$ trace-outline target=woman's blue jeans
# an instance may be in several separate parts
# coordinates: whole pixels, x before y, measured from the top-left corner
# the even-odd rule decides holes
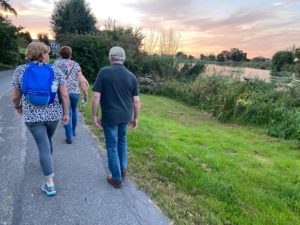
[[[66,138],[68,143],[71,143],[75,134],[77,123],[78,118],[78,114],[77,107],[80,95],[81,94],[69,94],[70,103],[69,116],[69,122],[68,124],[64,126],[65,130]]]
[[[112,126],[104,126],[104,132],[107,152],[108,158],[108,163],[109,169],[112,175],[112,178],[116,181],[121,181],[122,177],[121,176],[121,170],[127,168],[127,131],[128,123],[123,123],[118,125]]]

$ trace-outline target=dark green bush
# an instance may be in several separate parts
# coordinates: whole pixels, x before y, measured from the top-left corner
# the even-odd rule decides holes
[[[101,31],[91,34],[80,35],[78,34],[70,34],[60,35],[59,41],[61,45],[67,45],[72,47],[73,53],[73,59],[81,65],[83,72],[86,77],[90,82],[94,82],[96,78],[98,71],[103,67],[109,65],[108,54],[111,47],[115,46],[119,46],[123,47],[126,53],[126,58],[125,65],[134,73],[138,75],[142,73],[143,67],[143,60],[144,54],[140,52],[140,48],[142,43],[142,39],[143,37],[140,30],[136,30],[129,28],[116,27],[112,30],[107,30]]]
[[[295,109],[294,110],[288,109],[284,107],[280,107],[282,108],[278,108],[272,113],[274,113],[273,117],[271,119],[268,129],[268,134],[271,136],[278,137],[286,139],[295,139],[300,140],[300,112]]]
[[[16,65],[20,62],[20,58],[18,45],[17,40],[17,33],[21,28],[14,26],[8,19],[1,17],[0,18],[0,63],[8,65]]]
[[[294,53],[291,51],[285,50],[287,51],[280,51],[276,52],[272,58],[272,67],[271,74],[274,76],[286,76],[286,72],[293,72],[294,66],[293,68],[294,60]]]
[[[180,69],[180,73],[177,76],[177,80],[182,81],[194,81],[198,75],[204,72],[205,72],[205,65],[201,62],[197,61],[196,63],[185,63],[183,67]]]
[[[109,65],[108,59],[109,45],[109,40],[105,36],[97,35],[72,35],[66,44],[72,47],[73,53],[73,59],[78,62],[81,66],[83,71],[84,76],[91,82],[95,81],[97,74],[101,67]]]

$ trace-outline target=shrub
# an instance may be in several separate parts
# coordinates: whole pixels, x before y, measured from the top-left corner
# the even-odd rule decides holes
[[[61,41],[61,45],[68,45],[72,48],[73,52],[72,56],[74,60],[78,62],[81,66],[83,71],[84,76],[91,82],[95,81],[97,74],[101,67],[109,65],[108,59],[109,45],[109,41],[106,36],[89,34],[87,35],[70,35],[66,37]]]
[[[131,28],[127,28],[117,27],[112,30],[99,31],[97,33],[81,35],[77,34],[69,34],[61,35],[59,40],[61,45],[67,45],[72,47],[73,53],[73,58],[82,66],[83,72],[86,77],[90,82],[94,82],[96,78],[98,71],[103,67],[109,65],[108,55],[110,48],[117,45],[123,47],[126,53],[126,59],[125,64],[130,70],[136,74],[142,73],[142,67],[144,54],[140,52],[141,42],[143,37],[140,30],[134,30]]]
[[[178,73],[177,79],[180,81],[194,81],[198,75],[204,72],[205,72],[205,65],[201,62],[197,61],[196,63],[185,63],[183,67],[180,69],[180,73]]]
[[[19,28],[13,25],[10,21],[5,18],[0,17],[0,62],[4,64],[11,65],[17,65],[20,61],[19,51],[18,47],[17,38],[17,32],[22,28]]]
[[[268,134],[271,136],[278,137],[286,139],[295,139],[300,140],[300,112],[294,109],[295,110],[290,110],[284,107],[280,107],[275,110],[274,113],[273,117],[271,119],[268,129]]]
[[[280,51],[276,52],[272,58],[272,69],[271,74],[274,76],[284,76],[285,74],[280,73],[283,72],[289,72],[293,71],[293,68],[294,56],[293,52],[287,50],[285,51]]]

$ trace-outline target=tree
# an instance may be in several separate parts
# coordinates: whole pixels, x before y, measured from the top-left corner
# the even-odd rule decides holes
[[[189,55],[188,58],[190,60],[195,60],[195,57],[193,55]]]
[[[176,58],[187,59],[188,58],[187,54],[186,54],[181,51],[180,51],[178,52],[177,52],[175,56]]]
[[[144,42],[144,51],[148,53],[149,55],[153,55],[156,49],[159,37],[159,33],[157,32],[153,29],[152,29],[145,35]]]
[[[224,58],[224,62],[225,61],[231,60],[231,56],[229,51],[225,50],[224,50],[219,54],[222,54]]]
[[[176,54],[178,47],[179,49],[180,38],[180,34],[178,34],[171,28],[167,31],[163,31],[160,33],[159,42],[159,46],[160,54],[162,55],[166,55],[173,56]]]
[[[299,61],[300,59],[300,48],[297,48],[295,51],[295,59],[296,57]]]
[[[206,60],[207,58],[204,54],[200,54],[200,60]]]
[[[18,45],[17,38],[17,32],[20,31],[21,27],[17,27],[13,25],[10,21],[4,18],[0,17],[0,62],[4,64],[13,65],[17,65],[15,64],[19,63],[20,58]]]
[[[247,57],[247,54],[237,48],[232,48],[229,52],[229,53],[231,60],[239,62],[240,61],[245,61]]]
[[[242,61],[246,61],[247,59],[247,53],[245,53],[237,48],[233,48],[229,50],[231,51],[224,50],[220,53],[217,55],[217,59],[219,62],[228,61],[230,60],[238,62]]]
[[[207,60],[211,61],[215,61],[216,60],[216,56],[214,54],[210,54],[207,58]]]
[[[13,65],[15,65],[20,62],[20,57],[18,45],[18,40],[17,33],[23,28],[21,27],[17,27],[12,24],[11,21],[6,18],[0,13],[0,62],[4,64]],[[0,0],[0,10],[7,11],[13,13],[14,15],[18,15],[15,9],[9,4],[7,0]]]
[[[58,39],[60,35],[67,33],[72,33],[83,34],[90,33],[96,31],[96,17],[92,14],[91,10],[85,0],[60,0],[55,3],[54,10],[51,17],[51,23],[52,29]]]
[[[9,4],[7,0],[0,0],[0,9],[2,9],[2,10],[10,12],[14,14],[15,15],[17,15],[17,13],[15,9]],[[0,17],[4,18],[3,17],[3,16],[0,12]]]
[[[274,75],[279,76],[280,74],[280,72],[285,72],[283,71],[290,72],[292,65],[293,67],[294,60],[294,56],[293,52],[289,51],[285,50],[287,51],[280,51],[276,52],[272,58],[272,69],[271,74]]]
[[[104,25],[105,29],[105,30],[109,30],[111,31],[115,29],[116,27],[116,20],[109,17],[108,17],[109,18],[106,20]]]
[[[141,28],[125,28],[120,26],[116,26],[113,30],[102,31],[101,30],[100,35],[106,35],[108,38],[110,44],[109,44],[108,48],[110,48],[114,46],[119,46],[123,47],[126,51],[126,59],[125,63],[131,71],[137,71],[139,70],[141,53],[142,43],[144,36],[144,35]]]
[[[50,46],[50,43],[49,38],[47,33],[38,33],[37,36],[39,40],[49,46]]]
[[[222,62],[226,61],[225,60],[224,54],[221,53],[217,55],[217,61]]]
[[[32,42],[32,38],[29,32],[27,31],[25,32],[18,32],[18,37],[23,38],[25,40],[25,44],[27,45]]]
[[[109,50],[113,46],[120,46],[124,48],[126,52],[126,59],[125,63],[127,67],[137,75],[142,73],[143,68],[144,70],[143,58],[144,54],[142,54],[140,50],[142,46],[142,41],[144,36],[140,29],[126,28],[114,26],[116,27],[111,30],[105,30],[95,33],[81,35],[79,34],[69,34],[61,41],[60,45],[69,45],[72,49],[72,56],[82,67],[83,72],[86,77],[89,81],[94,82],[96,78],[99,68],[103,67],[109,64],[108,57]]]

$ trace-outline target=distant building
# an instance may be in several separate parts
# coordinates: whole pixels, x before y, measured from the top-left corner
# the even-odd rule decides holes
[[[51,56],[58,57],[59,55],[60,44],[59,44],[54,40],[49,40],[51,51],[51,53],[50,51]],[[32,39],[32,41],[41,41],[38,39]]]
[[[266,58],[262,56],[256,56],[258,57],[254,57],[252,60],[252,61],[261,62],[269,61],[271,59],[267,58]]]
[[[58,57],[59,55],[60,44],[59,44],[54,40],[49,40],[50,43],[51,53],[52,56]]]

